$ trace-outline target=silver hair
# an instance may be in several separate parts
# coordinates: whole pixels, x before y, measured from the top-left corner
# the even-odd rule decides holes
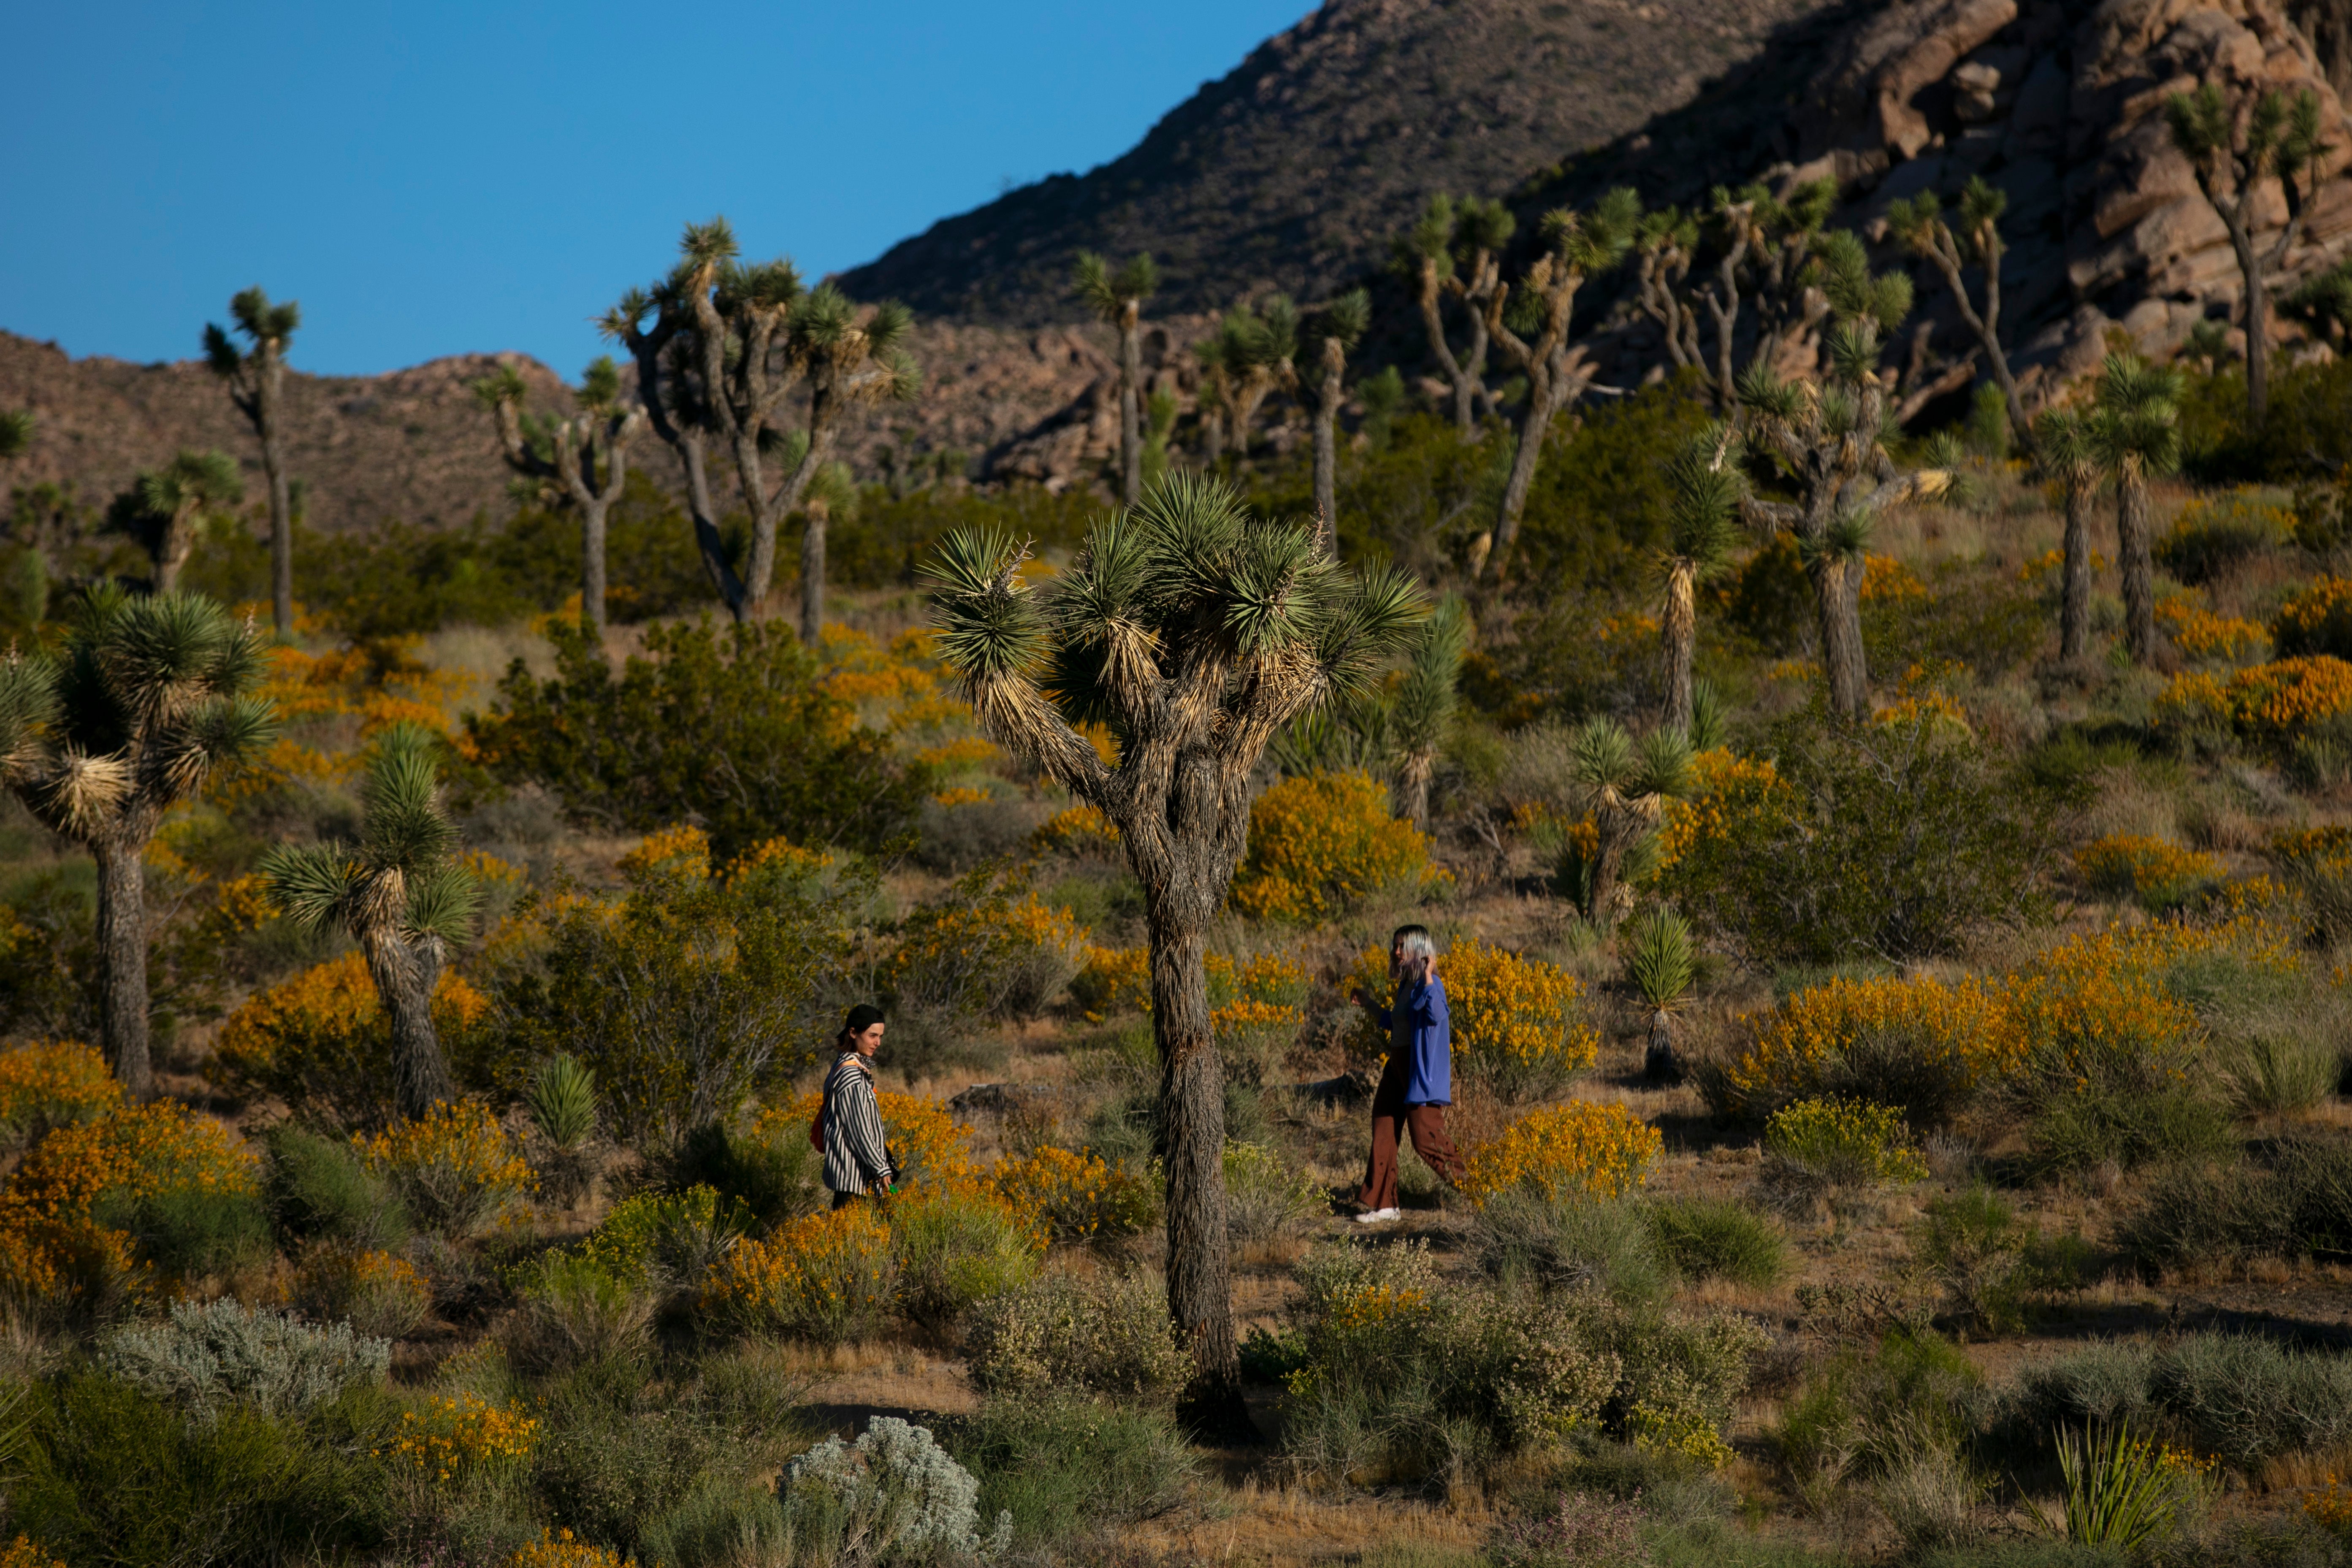
[[[1418,927],[1408,927],[1396,933],[1395,941],[1402,957],[1408,960],[1415,958],[1433,958],[1438,955],[1433,938],[1425,929]]]

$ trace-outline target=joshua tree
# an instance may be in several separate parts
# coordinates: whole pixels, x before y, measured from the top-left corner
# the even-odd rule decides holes
[[[313,931],[342,928],[358,942],[392,1026],[396,1107],[403,1118],[419,1119],[455,1093],[431,1014],[431,1004],[449,945],[464,940],[480,896],[474,876],[453,856],[457,836],[437,797],[433,734],[406,722],[382,732],[370,761],[363,792],[364,816],[360,843],[279,847],[263,859],[273,902],[299,927]]]
[[[2207,82],[2192,93],[2173,94],[2165,104],[2172,142],[2189,161],[2200,188],[2228,230],[2244,285],[2248,416],[2259,424],[2267,410],[2269,287],[2302,235],[2320,173],[2316,163],[2324,151],[2317,95],[2306,89],[2291,100],[2274,89],[2233,101],[2218,83]],[[2268,250],[2256,250],[2257,193],[2266,178],[2276,178],[2288,216]]]
[[[732,229],[722,217],[685,228],[679,264],[650,290],[632,289],[599,321],[603,332],[629,348],[638,370],[638,389],[655,432],[677,453],[688,481],[688,503],[706,571],[737,621],[762,614],[772,582],[778,527],[833,452],[843,411],[857,402],[915,396],[920,374],[901,345],[912,321],[903,306],[886,302],[866,317],[829,282],[806,290],[790,260],[742,265]],[[708,446],[714,441],[726,444],[752,531],[748,559],[740,576],[728,560],[708,474]],[[813,644],[822,630],[826,534],[821,520],[810,519],[802,551],[802,635]],[[803,378],[810,384],[810,422],[797,438],[786,438],[774,422],[788,393]],[[788,461],[777,484],[766,479],[766,453],[781,442]]]
[[[1196,1419],[1244,1427],[1231,1317],[1222,1161],[1224,1124],[1220,1068],[1209,1020],[1203,948],[1249,831],[1252,773],[1271,737],[1292,718],[1362,689],[1422,613],[1411,581],[1388,569],[1360,575],[1342,570],[1304,526],[1250,519],[1231,489],[1215,479],[1178,475],[1147,496],[1144,506],[1097,521],[1074,563],[1047,588],[1034,590],[1021,570],[1026,550],[997,531],[951,531],[929,568],[942,655],[990,736],[1103,812],[1116,826],[1146,901],[1153,1023],[1161,1069],[1171,1312],[1200,1370],[1191,1401]],[[1117,764],[1107,763],[1076,725],[1103,721],[1119,741]]]
[[[1689,926],[1681,917],[1663,908],[1652,907],[1638,918],[1628,932],[1627,966],[1630,978],[1650,1010],[1644,1065],[1644,1075],[1655,1081],[1675,1082],[1684,1076],[1673,1039],[1672,1014],[1678,1009],[1695,977],[1694,946]]]
[[[273,304],[258,285],[235,295],[229,305],[236,330],[246,337],[247,346],[241,352],[221,326],[207,323],[203,339],[208,367],[226,383],[234,405],[252,426],[259,440],[268,489],[271,528],[273,629],[281,641],[293,631],[292,502],[285,455],[284,358],[300,320],[299,301]]]
[[[1699,234],[1697,222],[1671,206],[1644,215],[1637,228],[1634,248],[1637,259],[1637,301],[1641,310],[1659,326],[1669,359],[1676,367],[1704,367],[1697,306],[1684,286],[1693,265]]]
[[[1668,537],[1658,556],[1657,568],[1663,593],[1661,643],[1665,704],[1662,719],[1664,729],[1687,735],[1692,723],[1696,587],[1719,576],[1727,567],[1745,487],[1740,468],[1746,455],[1735,426],[1724,425],[1703,433],[1673,458],[1668,470],[1674,495],[1668,520]]]
[[[1943,469],[1899,474],[1883,445],[1887,386],[1876,369],[1883,333],[1908,314],[1913,298],[1908,278],[1902,273],[1871,274],[1864,247],[1848,231],[1822,236],[1810,273],[1835,317],[1827,342],[1828,372],[1815,379],[1782,383],[1763,356],[1752,362],[1739,381],[1740,423],[1748,442],[1780,464],[1801,493],[1795,503],[1744,500],[1742,511],[1752,523],[1793,531],[1815,592],[1832,711],[1850,719],[1866,718],[1869,689],[1859,610],[1864,553],[1872,523],[1886,506],[1917,496],[1939,493],[1950,480]]]
[[[644,410],[624,403],[619,369],[610,356],[600,356],[586,368],[578,398],[581,412],[575,417],[541,422],[528,417],[521,409],[527,387],[513,366],[507,366],[475,385],[476,395],[494,413],[507,465],[525,479],[554,487],[578,509],[582,521],[583,546],[582,623],[600,639],[606,623],[607,519],[611,506],[625,493],[628,448],[646,427]]]
[[[1226,313],[1215,336],[1195,346],[1206,371],[1206,386],[1222,404],[1224,419],[1222,434],[1239,459],[1247,459],[1252,426],[1265,399],[1274,389],[1295,385],[1299,320],[1296,308],[1286,296],[1274,295],[1260,308],[1242,307]]]
[[[275,725],[270,708],[253,693],[262,674],[261,645],[249,625],[240,626],[209,598],[175,593],[137,596],[104,584],[89,593],[61,649],[56,656],[10,657],[0,667],[0,776],[44,825],[88,848],[98,868],[97,924],[102,1046],[111,1069],[132,1096],[152,1094],[143,856],[166,810],[201,786],[211,769],[249,755],[266,743]]]
[[[138,503],[157,526],[148,533],[147,542],[154,566],[153,585],[158,593],[173,593],[194,543],[196,516],[205,509],[232,505],[243,496],[242,483],[236,462],[223,452],[183,449],[163,468],[141,474],[136,488]]]
[[[1441,601],[1423,628],[1394,700],[1388,730],[1398,752],[1398,781],[1403,813],[1417,827],[1427,827],[1429,786],[1456,707],[1458,679],[1468,640],[1468,620],[1460,600],[1450,596]]]
[[[2006,204],[2006,194],[1973,175],[1964,189],[1957,214],[1958,228],[1945,219],[1933,191],[1891,204],[1888,215],[1891,228],[1907,247],[1928,259],[1942,275],[2002,395],[2011,436],[2018,446],[2039,461],[2034,431],[2000,338],[2002,243],[1998,224]],[[1970,263],[1981,268],[1984,300],[1980,308],[1973,301],[1964,282],[1963,270]]]
[[[1622,914],[1621,879],[1627,853],[1659,823],[1665,800],[1685,794],[1689,784],[1690,750],[1683,733],[1659,729],[1635,742],[1615,720],[1601,716],[1586,721],[1572,738],[1569,777],[1574,800],[1592,816],[1598,839],[1591,874],[1589,916],[1597,926],[1608,930]]]
[[[1124,504],[1132,507],[1140,501],[1144,483],[1142,454],[1143,439],[1140,304],[1158,289],[1159,272],[1149,252],[1137,255],[1115,271],[1104,258],[1091,252],[1079,252],[1076,265],[1074,287],[1096,317],[1116,329],[1119,342],[1120,437],[1121,494]]]
[[[14,459],[28,449],[35,426],[35,417],[29,410],[13,410],[0,409],[0,462]]]
[[[2065,493],[2060,624],[2062,662],[2073,664],[2086,652],[2090,628],[2091,552],[2090,524],[2093,502],[2104,473],[2098,444],[2095,438],[2094,422],[2074,409],[2048,409],[2033,422],[2033,449],[2042,468],[2062,481]]]
[[[1614,264],[1629,247],[1641,213],[1636,197],[1629,188],[1609,191],[1588,215],[1555,209],[1543,219],[1545,250],[1507,293],[1498,289],[1487,300],[1488,331],[1508,362],[1527,377],[1528,390],[1517,423],[1514,453],[1492,528],[1473,548],[1473,575],[1498,584],[1505,574],[1545,439],[1556,416],[1580,394],[1590,377],[1570,361],[1570,332],[1576,295],[1588,277]]]
[[[1484,376],[1489,337],[1486,306],[1500,286],[1499,258],[1517,223],[1501,201],[1465,198],[1458,202],[1441,194],[1432,197],[1419,220],[1397,243],[1399,266],[1412,281],[1431,348],[1452,388],[1455,423],[1465,443],[1477,439],[1474,405],[1490,400]],[[1458,355],[1453,349],[1444,327],[1442,300],[1449,294],[1462,301],[1469,320],[1467,344]]]
[[[1305,393],[1311,410],[1315,506],[1318,528],[1336,545],[1336,420],[1342,399],[1342,383],[1348,353],[1361,339],[1370,322],[1370,294],[1360,289],[1343,294],[1307,317],[1303,336],[1310,349],[1314,373]]]
[[[1837,202],[1837,183],[1825,178],[1799,187],[1783,203],[1760,184],[1713,192],[1711,219],[1717,252],[1712,276],[1671,307],[1662,299],[1651,313],[1675,320],[1669,334],[1699,363],[1696,315],[1703,306],[1713,329],[1713,393],[1726,413],[1737,406],[1738,337],[1742,312],[1754,315],[1757,329],[1748,362],[1772,365],[1783,343],[1816,320],[1817,296],[1804,281],[1823,222]],[[1670,209],[1651,217],[1646,234],[1645,292],[1672,289],[1693,268],[1697,234]]]
[[[2089,445],[2101,468],[2115,479],[2117,495],[2117,545],[2126,616],[2126,643],[2135,663],[2147,666],[2158,652],[2152,557],[2152,530],[2147,480],[2171,468],[2179,456],[2178,408],[2182,384],[2178,370],[2155,366],[2132,354],[2117,353],[2105,359],[2089,426]]]

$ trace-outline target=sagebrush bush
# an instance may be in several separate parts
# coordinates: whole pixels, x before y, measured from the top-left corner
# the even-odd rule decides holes
[[[1192,1358],[1172,1338],[1163,1292],[1141,1275],[1081,1277],[1049,1271],[1026,1286],[978,1303],[969,1316],[965,1351],[969,1376],[983,1391],[1020,1397],[1062,1390],[1082,1390],[1137,1399],[1169,1400],[1191,1379]]]
[[[811,1145],[807,1129],[822,1097],[812,1092],[783,1107],[761,1111],[748,1128],[738,1131],[715,1121],[692,1130],[660,1163],[664,1184],[676,1193],[703,1186],[744,1212],[755,1226],[768,1227],[824,1209],[831,1196],[823,1184],[823,1154]]]
[[[921,1563],[943,1557],[992,1558],[1002,1554],[1011,1543],[1012,1515],[1001,1511],[992,1524],[979,1516],[979,1481],[935,1442],[929,1430],[890,1416],[875,1416],[854,1444],[832,1436],[789,1462],[776,1486],[788,1522],[835,1547],[834,1560],[855,1563]]]
[[[1826,1508],[1843,1483],[1884,1477],[1923,1450],[1952,1453],[1965,1446],[1983,1402],[1980,1374],[1958,1348],[1929,1331],[1897,1330],[1885,1334],[1869,1351],[1850,1350],[1812,1366],[1799,1391],[1786,1400],[1768,1438],[1772,1455],[1791,1490],[1811,1508]]]
[[[789,1222],[763,1238],[745,1238],[713,1264],[700,1294],[700,1309],[736,1332],[764,1338],[782,1337],[831,1345],[863,1337],[873,1330],[892,1300],[894,1265],[889,1230],[866,1205],[852,1206]]]
[[[964,879],[941,897],[917,906],[899,924],[899,945],[887,972],[887,987],[898,1009],[951,1019],[1001,1020],[1033,1016],[1058,999],[1084,965],[1087,935],[1067,909],[1049,909],[1030,891],[1024,877],[985,868]]]
[[[2250,1474],[2269,1459],[2296,1452],[2324,1452],[2352,1435],[2352,1362],[2337,1354],[2289,1349],[2270,1339],[2243,1334],[2188,1333],[2165,1345],[2112,1344],[2076,1353],[2027,1374],[2019,1392],[2018,1415],[2046,1432],[2053,1424],[2130,1423],[2145,1431],[2160,1419],[2175,1423],[2198,1449]]]
[[[2288,542],[2293,519],[2281,507],[2263,503],[2243,491],[2218,498],[2195,500],[2183,509],[2169,531],[2154,543],[2152,553],[2157,563],[2183,584],[2200,584],[2229,573],[2265,551]]]
[[[279,1313],[254,1310],[226,1297],[209,1303],[174,1302],[163,1322],[126,1325],[110,1331],[96,1348],[96,1363],[110,1375],[160,1400],[209,1414],[229,1404],[247,1404],[270,1415],[299,1415],[338,1398],[352,1387],[379,1385],[388,1373],[390,1346],[386,1341],[356,1335],[347,1323],[313,1326]]]
[[[478,1235],[519,1218],[526,1209],[537,1178],[495,1114],[478,1101],[438,1105],[420,1120],[396,1123],[372,1136],[354,1136],[353,1144],[367,1170],[393,1184],[419,1224],[436,1233],[457,1238]]]
[[[1163,1516],[1186,1504],[1201,1483],[1202,1463],[1166,1410],[1152,1405],[1049,1390],[1030,1398],[992,1398],[948,1434],[951,1451],[979,1479],[978,1507],[982,1518],[1010,1513],[1016,1543],[1049,1547],[1113,1527]]]
[[[1262,793],[1253,804],[1248,847],[1232,881],[1234,906],[1249,917],[1314,923],[1339,916],[1370,896],[1391,891],[1415,892],[1433,879],[1426,836],[1391,814],[1389,788],[1359,773],[1287,777]]]
[[[1639,1185],[1663,1146],[1660,1133],[1619,1105],[1576,1100],[1521,1115],[1493,1138],[1471,1143],[1465,1151],[1461,1190],[1482,1207],[1498,1194],[1517,1190],[1551,1197],[1579,1194],[1614,1198]]]

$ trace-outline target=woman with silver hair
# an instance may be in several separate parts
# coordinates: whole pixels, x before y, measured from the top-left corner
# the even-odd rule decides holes
[[[1449,1184],[1459,1183],[1462,1163],[1444,1125],[1444,1108],[1450,1103],[1450,1023],[1443,982],[1436,973],[1436,950],[1427,928],[1414,924],[1398,928],[1391,939],[1390,974],[1395,990],[1389,1007],[1381,1008],[1360,988],[1352,994],[1390,1037],[1387,1062],[1373,1098],[1371,1146],[1364,1183],[1359,1194],[1358,1223],[1373,1224],[1400,1218],[1398,1159],[1400,1139],[1408,1133],[1421,1160]]]

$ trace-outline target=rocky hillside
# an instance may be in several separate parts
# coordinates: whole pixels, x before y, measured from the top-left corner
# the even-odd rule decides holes
[[[1076,250],[1151,251],[1165,269],[1164,310],[1223,310],[1244,289],[1265,281],[1307,298],[1324,293],[1385,258],[1390,239],[1431,192],[1499,193],[1564,155],[1605,143],[1701,95],[1708,80],[1756,55],[1779,27],[1829,8],[1818,0],[1330,0],[1166,116],[1131,152],[1083,175],[1060,174],[937,225],[841,279],[859,298],[901,297],[923,313],[1020,324],[1074,319],[1066,280]]]

